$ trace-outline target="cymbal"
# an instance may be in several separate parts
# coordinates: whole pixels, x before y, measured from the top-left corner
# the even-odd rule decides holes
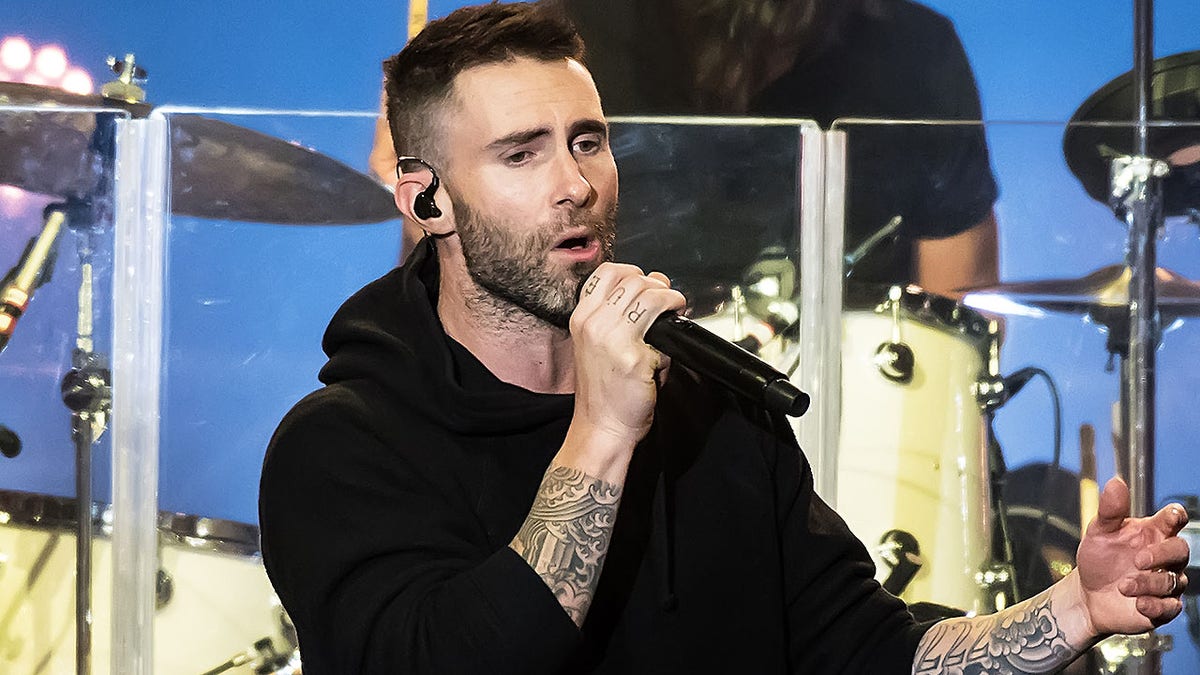
[[[377,222],[399,217],[390,193],[371,178],[323,154],[243,127],[194,114],[174,114],[169,117],[171,140],[171,207],[174,214],[216,219],[287,224],[343,224]],[[34,85],[0,82],[0,106],[35,106],[46,111],[6,111],[0,107],[0,182],[38,193],[66,198],[90,195],[103,178],[103,156],[92,145],[97,113],[52,110],[64,107],[110,108],[139,118],[149,115],[152,105],[114,101],[95,95],[80,95]]]
[[[967,304],[991,304],[981,300],[986,296],[997,297],[1020,305],[1067,313],[1109,314],[1114,310],[1122,310],[1128,306],[1131,271],[1129,267],[1121,265],[1107,266],[1078,279],[1012,282],[963,290],[968,294]],[[1173,317],[1200,317],[1200,284],[1163,268],[1157,268],[1155,274],[1157,302],[1163,314]]]
[[[1075,112],[1063,137],[1063,150],[1068,166],[1091,197],[1106,204],[1109,200],[1111,159],[1133,153],[1136,120],[1132,71],[1116,78],[1090,96]],[[1150,126],[1148,130],[1148,155],[1165,161],[1179,150],[1200,145],[1200,51],[1190,51],[1158,59],[1153,62],[1148,118],[1152,121],[1194,122],[1189,126]],[[1200,163],[1192,158],[1177,162],[1172,171],[1163,181],[1164,215],[1187,215],[1193,209],[1200,209]],[[1121,123],[1098,126],[1094,123]]]

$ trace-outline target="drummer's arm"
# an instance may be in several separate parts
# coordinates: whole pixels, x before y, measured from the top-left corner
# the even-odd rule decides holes
[[[390,188],[394,188],[397,179],[396,172],[397,157],[394,147],[386,113],[386,91],[381,96],[380,113],[377,117],[373,136],[372,147],[369,154],[368,163],[371,173],[382,183]]]
[[[997,224],[994,212],[990,211],[982,220],[967,230],[951,236],[939,239],[917,239],[914,245],[914,282],[929,292],[957,299],[963,295],[959,289],[991,285],[999,282]]]

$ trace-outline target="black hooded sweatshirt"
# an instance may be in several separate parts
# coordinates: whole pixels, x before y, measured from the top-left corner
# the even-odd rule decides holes
[[[432,241],[421,245],[406,264],[355,293],[334,316],[322,343],[330,359],[319,375],[325,386],[300,401],[282,421],[268,448],[260,488],[262,547],[266,569],[298,632],[305,675],[372,673],[438,674],[471,673],[909,673],[917,643],[927,626],[915,622],[903,603],[879,588],[867,551],[813,491],[812,473],[787,423],[707,385],[677,364],[660,392],[653,427],[635,450],[602,576],[582,630],[575,626],[540,577],[508,545],[525,520],[546,468],[564,439],[573,411],[573,396],[534,393],[497,380],[476,358],[445,334],[436,315],[437,267]]]

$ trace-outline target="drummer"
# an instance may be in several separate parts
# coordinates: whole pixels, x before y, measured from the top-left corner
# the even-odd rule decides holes
[[[783,3],[758,0],[723,0],[701,3],[679,0],[596,2],[589,0],[541,0],[567,14],[588,44],[587,62],[609,115],[729,115],[812,119],[827,129],[839,118],[980,120],[980,103],[970,65],[950,20],[910,0],[791,0]],[[981,126],[870,126],[850,128],[845,251],[852,257],[849,280],[869,284],[917,284],[930,292],[958,299],[963,288],[991,285],[998,281],[997,226],[992,207],[997,194]],[[388,128],[381,115],[370,160],[372,171],[384,182],[394,181],[396,160]],[[680,164],[707,164],[706,147],[681,147]],[[410,251],[422,232],[410,222],[405,232],[405,250]]]
[[[684,304],[665,276],[610,262],[618,178],[598,93],[582,60],[582,43],[570,27],[531,4],[492,4],[458,10],[428,27],[389,63],[389,115],[405,162],[395,190],[400,211],[430,233],[404,266],[361,290],[338,311],[325,337],[324,387],[297,405],[280,424],[264,463],[260,508],[264,564],[297,629],[306,673],[811,672],[911,673],[1053,671],[1111,632],[1142,632],[1181,612],[1188,547],[1177,535],[1188,519],[1178,504],[1147,518],[1129,518],[1129,490],[1116,478],[1104,488],[1097,519],[1080,542],[1078,569],[1043,593],[991,615],[920,624],[873,580],[867,552],[813,490],[811,470],[786,423],[666,360],[643,341],[652,318]]]

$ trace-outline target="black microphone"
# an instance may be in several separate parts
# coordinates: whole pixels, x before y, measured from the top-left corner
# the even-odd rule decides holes
[[[0,353],[6,347],[18,321],[32,297],[33,291],[44,282],[47,261],[53,257],[54,245],[66,219],[64,211],[48,207],[43,229],[39,235],[30,241],[17,265],[12,268],[0,283]]]
[[[727,341],[688,319],[673,312],[665,312],[656,318],[645,334],[645,342],[685,366],[772,411],[796,417],[803,415],[809,407],[811,397],[790,383],[785,375],[742,348]]]

